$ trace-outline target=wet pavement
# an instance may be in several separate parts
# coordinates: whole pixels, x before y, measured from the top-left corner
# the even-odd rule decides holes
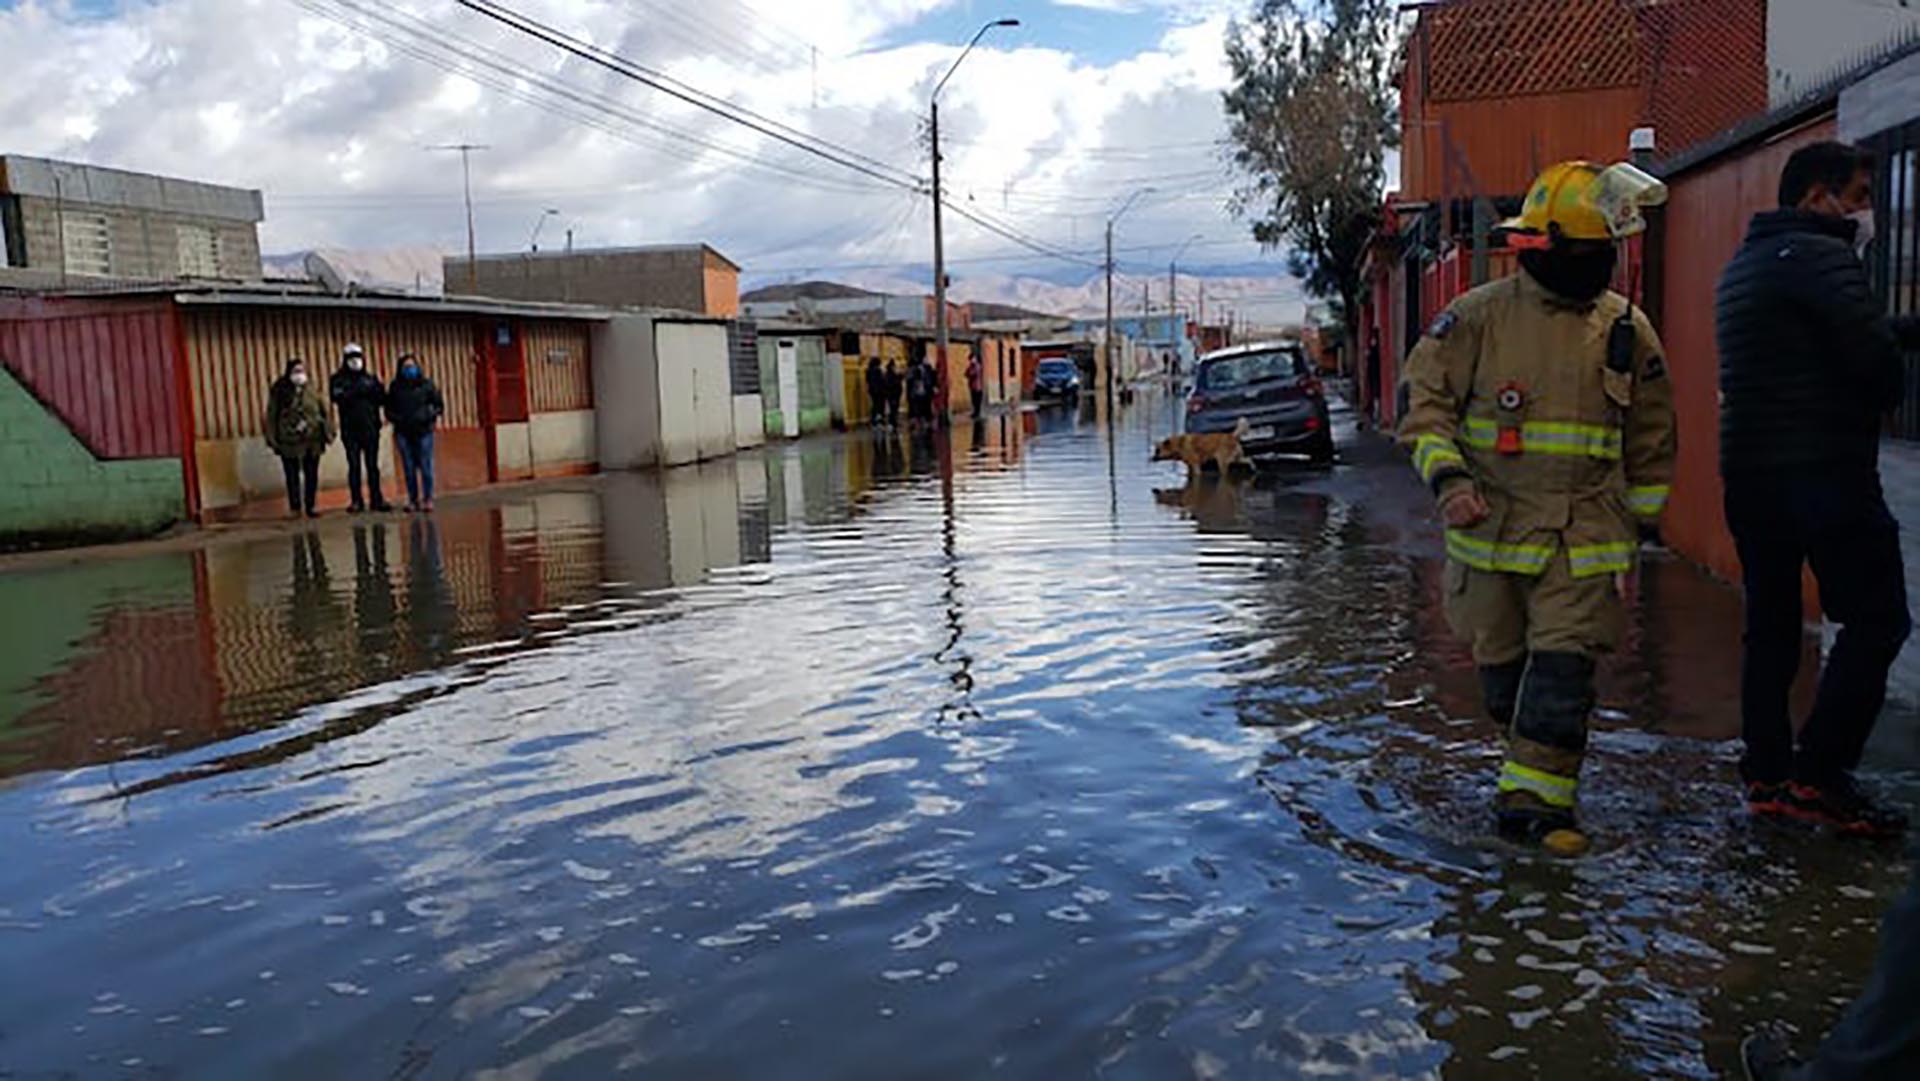
[[[1179,468],[1147,463],[1149,441],[1175,421],[1173,404],[1148,396],[1109,434],[1090,411],[996,417],[944,438],[819,440],[656,475],[626,475],[413,519],[328,519],[310,531],[0,577],[0,1077],[362,1078],[721,1077],[947,1078],[1188,1077],[1706,1078],[1720,1076],[1745,1025],[1776,1016],[1817,1032],[1865,974],[1881,905],[1904,875],[1897,853],[1748,824],[1733,783],[1738,598],[1676,562],[1647,570],[1632,645],[1609,669],[1585,802],[1600,848],[1573,865],[1516,857],[1484,843],[1482,814],[1498,752],[1466,662],[1437,615],[1437,533],[1404,463],[1372,437],[1347,437],[1340,467],[1183,488]],[[1882,750],[1878,779],[1912,790],[1911,756]]]

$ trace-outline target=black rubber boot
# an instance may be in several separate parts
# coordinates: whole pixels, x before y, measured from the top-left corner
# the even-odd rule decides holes
[[[1527,660],[1524,656],[1518,660],[1498,665],[1484,665],[1479,668],[1485,709],[1504,731],[1512,727],[1521,681],[1526,668]]]
[[[1586,747],[1588,722],[1595,703],[1594,660],[1581,654],[1537,653],[1530,658],[1520,684],[1509,741],[1509,752],[1495,804],[1496,827],[1503,838],[1521,844],[1543,844],[1571,855],[1586,848],[1571,802],[1582,756]]]

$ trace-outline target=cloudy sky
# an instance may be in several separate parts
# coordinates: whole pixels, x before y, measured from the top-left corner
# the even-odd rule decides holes
[[[515,32],[449,0],[0,0],[0,109],[8,119],[3,149],[261,188],[267,193],[266,250],[420,245],[455,251],[465,247],[458,155],[429,147],[471,142],[479,244],[483,251],[523,250],[540,219],[542,247],[560,246],[570,226],[580,246],[707,240],[743,264],[750,283],[824,277],[881,285],[926,282],[931,248],[928,201],[906,187],[929,171],[921,132],[929,90],[983,21],[1015,16],[1023,26],[992,31],[941,95],[948,191],[991,225],[948,214],[948,252],[961,295],[1031,297],[1042,282],[1078,287],[1096,273],[1104,219],[1135,189],[1150,188],[1118,230],[1121,269],[1162,284],[1171,256],[1273,315],[1297,308],[1297,292],[1275,256],[1261,253],[1224,209],[1233,181],[1220,153],[1224,26],[1239,4],[1225,0],[508,0],[507,7],[858,156],[878,177],[822,160]],[[1058,254],[1040,257],[1002,234],[1012,232]]]

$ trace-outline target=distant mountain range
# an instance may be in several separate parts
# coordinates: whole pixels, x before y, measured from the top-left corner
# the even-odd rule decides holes
[[[981,275],[956,281],[950,289],[953,300],[975,304],[975,318],[1026,318],[1043,314],[1071,318],[1097,318],[1105,313],[1105,279],[1096,273],[1073,285],[1034,277]],[[1232,316],[1273,327],[1301,322],[1307,302],[1298,281],[1289,276],[1199,276],[1183,274],[1177,280],[1180,307],[1193,311],[1203,292],[1207,322],[1220,324]],[[841,298],[881,293],[924,295],[929,287],[924,278],[854,273],[842,282],[813,281],[769,284],[742,294],[743,301]],[[1141,311],[1144,285],[1151,290],[1153,308],[1166,309],[1166,278],[1125,276],[1115,280],[1115,314],[1126,315]],[[995,314],[982,315],[981,305]]]

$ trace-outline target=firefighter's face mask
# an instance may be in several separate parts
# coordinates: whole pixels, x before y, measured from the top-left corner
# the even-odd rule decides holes
[[[1545,249],[1520,251],[1519,259],[1524,269],[1549,291],[1564,298],[1582,303],[1594,301],[1612,282],[1617,259],[1615,246],[1611,242],[1556,239]]]

